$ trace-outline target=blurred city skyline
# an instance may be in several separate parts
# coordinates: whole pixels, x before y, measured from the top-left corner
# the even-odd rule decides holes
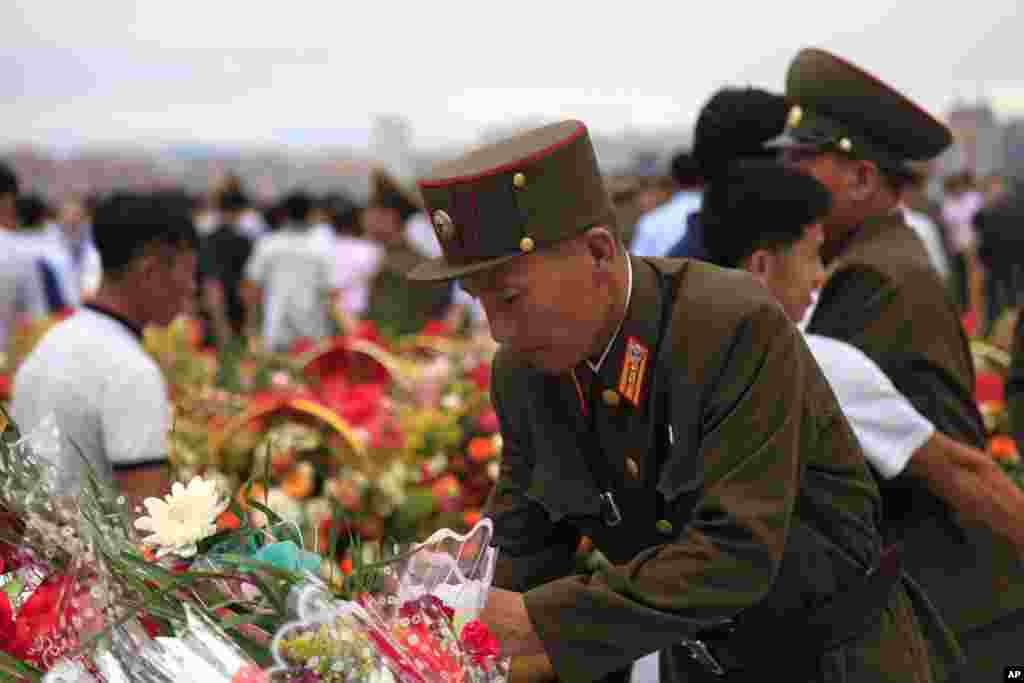
[[[814,45],[830,49],[880,76],[938,115],[951,109],[958,100],[988,99],[1000,117],[1024,113],[1024,74],[1014,58],[1024,26],[1017,0],[977,0],[966,5],[870,0],[830,8],[819,0],[792,0],[788,3],[703,3],[698,6],[640,0],[621,6],[526,0],[500,6],[459,0],[436,3],[325,3],[309,0],[264,5],[235,2],[116,0],[84,4],[50,0],[8,0],[0,10],[0,74],[10,94],[0,132],[0,145],[27,144],[59,154],[81,149],[221,147],[253,149],[339,147],[368,148],[377,116],[400,115],[412,125],[411,147],[430,154],[474,143],[494,127],[571,117],[585,120],[596,134],[612,137],[689,128],[702,103],[718,86],[749,84],[781,91],[787,63],[802,46]]]
[[[523,127],[569,117],[581,118],[591,129],[603,168],[609,173],[662,173],[672,152],[688,145],[697,111],[714,90],[725,85],[753,85],[781,92],[787,63],[802,46],[827,48],[880,76],[953,126],[967,146],[947,155],[943,169],[972,164],[980,169],[1015,158],[1024,118],[1024,71],[1014,57],[1024,25],[1017,0],[981,0],[965,5],[867,0],[831,8],[816,0],[792,0],[784,5],[707,3],[697,6],[640,0],[621,6],[526,0],[500,6],[456,0],[440,3],[324,3],[308,0],[273,5],[233,2],[106,0],[101,4],[71,4],[55,0],[8,0],[0,10],[0,74],[10,93],[0,131],[0,157],[15,159],[30,187],[51,195],[108,188],[114,184],[183,182],[195,191],[217,173],[234,170],[253,180],[256,193],[270,195],[299,184],[357,187],[371,162],[382,165],[407,182],[433,162]],[[949,115],[959,111],[981,112],[966,119]]]

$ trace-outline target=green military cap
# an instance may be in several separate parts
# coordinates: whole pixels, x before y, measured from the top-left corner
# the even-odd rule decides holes
[[[860,68],[826,51],[815,48],[807,48],[800,51],[789,65],[786,81],[786,97],[792,104],[786,122],[786,133],[774,145],[778,147],[809,147],[829,150],[873,161],[889,171],[912,173],[909,162],[935,158],[952,143],[952,135],[946,126],[906,97]]]
[[[458,159],[437,166],[429,177],[420,180],[418,185],[443,253],[443,257],[422,264],[410,272],[408,278],[416,280],[445,280],[459,277],[504,263],[520,255],[573,237],[596,225],[615,227],[615,214],[599,170],[594,150],[586,126],[578,121],[571,120],[534,129],[506,140],[479,148]]]

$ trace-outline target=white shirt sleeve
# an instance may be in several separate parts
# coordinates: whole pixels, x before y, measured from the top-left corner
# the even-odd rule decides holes
[[[415,251],[424,257],[434,259],[442,256],[442,251],[432,225],[424,213],[419,212],[409,217],[406,222],[405,227],[406,238]]]
[[[244,269],[244,278],[260,284],[264,284],[267,273],[269,236],[258,239],[255,243]]]
[[[155,365],[135,367],[109,379],[102,396],[100,411],[103,446],[112,467],[164,461],[168,455],[168,437],[170,426],[170,410],[165,383],[159,370]]]
[[[812,353],[822,370],[861,445],[867,459],[883,478],[893,479],[904,470],[910,458],[935,432],[934,425],[917,411],[895,387],[882,370],[859,349],[837,340],[808,333],[805,338]]]

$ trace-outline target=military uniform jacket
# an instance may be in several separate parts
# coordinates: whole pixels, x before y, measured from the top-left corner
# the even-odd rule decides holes
[[[387,247],[379,270],[372,282],[366,311],[363,318],[373,321],[387,336],[401,336],[420,332],[426,323],[444,316],[446,308],[451,301],[451,283],[409,282],[405,274],[426,259],[403,242]]]
[[[820,295],[807,331],[846,341],[860,348],[881,367],[901,393],[944,434],[975,447],[984,448],[984,426],[973,397],[974,371],[969,347],[958,316],[928,258],[923,244],[897,213],[876,218],[862,226],[839,252],[832,274]],[[1024,583],[1016,580],[1023,568],[1010,546],[980,525],[958,526],[946,505],[904,474],[882,485],[885,504],[885,531],[891,541],[903,544],[905,567],[917,578],[951,628],[958,633],[966,633],[1024,606]]]
[[[701,680],[678,642],[733,617],[784,615],[795,608],[817,605],[849,586],[880,554],[880,496],[859,447],[826,382],[799,334],[772,297],[746,274],[692,261],[633,258],[634,290],[623,325],[597,379],[593,414],[584,414],[573,376],[542,374],[503,350],[495,358],[492,393],[505,441],[500,477],[488,506],[500,552],[495,584],[524,592],[525,606],[561,681],[594,681],[623,669],[645,654],[661,650],[663,680]],[[928,681],[933,675],[913,608],[903,589],[868,635],[834,652],[809,654],[820,660],[820,680]],[[586,461],[587,449],[596,449],[615,475],[612,487],[624,520],[612,528],[603,521],[599,489]],[[573,555],[582,534],[589,535],[611,564],[591,575],[574,575]],[[792,653],[804,653],[805,643],[791,642]],[[639,393],[633,369],[642,364]]]

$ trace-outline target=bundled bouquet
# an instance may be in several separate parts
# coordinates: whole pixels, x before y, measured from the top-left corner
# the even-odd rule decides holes
[[[271,671],[274,680],[306,683],[397,680],[406,683],[501,683],[507,679],[509,659],[501,656],[496,639],[476,617],[482,609],[492,580],[496,550],[489,546],[492,531],[490,520],[483,520],[463,537],[445,528],[420,545],[377,568],[385,576],[377,590],[357,596],[354,601],[334,601],[315,585],[308,586],[305,598],[299,601],[299,620],[282,628],[275,636],[273,651],[277,665]]]

